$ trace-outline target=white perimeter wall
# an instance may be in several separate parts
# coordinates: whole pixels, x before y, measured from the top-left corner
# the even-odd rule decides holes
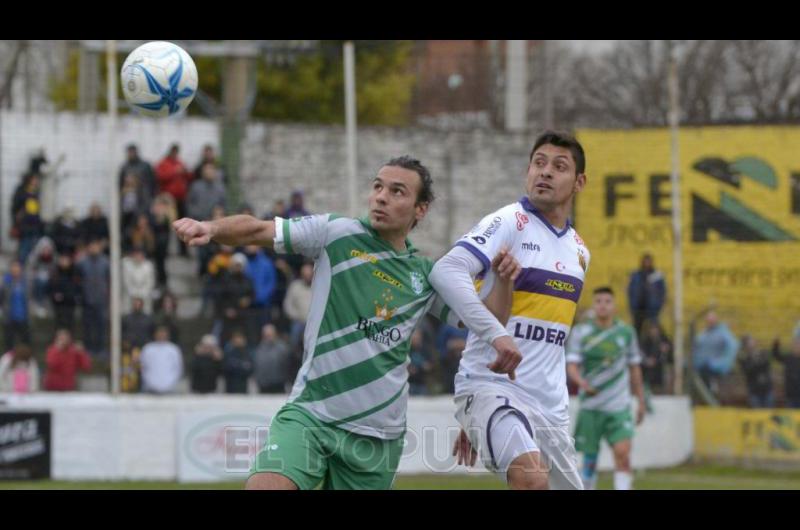
[[[161,480],[206,481],[230,479],[244,481],[255,451],[263,444],[267,423],[285,401],[285,396],[245,397],[219,395],[170,397],[138,396],[113,397],[103,394],[67,394],[41,393],[30,395],[0,395],[0,410],[49,410],[52,414],[52,478],[62,480]],[[458,427],[453,415],[454,408],[451,397],[410,398],[405,452],[398,470],[403,473],[467,472],[463,466],[456,467],[450,452]],[[687,461],[693,450],[693,423],[689,400],[682,397],[654,397],[653,402],[654,411],[636,431],[632,460],[635,468],[669,467]],[[599,464],[601,470],[612,469],[612,460],[608,447],[603,447]],[[578,403],[573,400],[570,409],[571,419],[574,423]],[[486,471],[480,466],[470,473]]]

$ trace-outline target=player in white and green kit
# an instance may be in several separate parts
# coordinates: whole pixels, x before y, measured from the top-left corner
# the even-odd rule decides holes
[[[566,355],[568,377],[580,388],[580,409],[575,429],[576,450],[584,455],[582,474],[585,489],[594,489],[596,482],[596,467],[601,441],[604,437],[613,450],[615,464],[614,487],[619,490],[631,489],[632,483],[630,456],[634,424],[630,409],[631,401],[631,388],[638,401],[636,424],[641,423],[645,410],[645,403],[638,342],[634,328],[615,317],[614,295],[611,287],[601,287],[594,290],[593,302],[594,320],[575,326],[567,342]]]
[[[212,240],[229,245],[260,244],[274,246],[276,252],[300,254],[315,261],[311,308],[304,333],[304,359],[286,405],[273,417],[265,446],[257,458],[246,486],[250,489],[312,489],[321,484],[325,489],[385,489],[391,487],[402,452],[405,431],[408,390],[408,358],[410,338],[418,321],[428,312],[456,326],[459,320],[440,300],[427,279],[433,264],[429,259],[420,257],[406,236],[425,215],[433,197],[429,170],[410,157],[399,157],[384,165],[372,182],[368,216],[356,219],[327,214],[264,222],[249,216],[233,216],[205,223],[183,218],[174,224],[179,236],[190,245],[205,244]],[[494,333],[498,320],[488,311],[493,299],[488,298],[483,308],[484,326],[470,329],[498,349],[499,373],[512,373],[517,363],[506,360],[520,355],[509,336]],[[515,262],[511,256],[493,263],[508,272]],[[506,304],[501,293],[497,304]]]

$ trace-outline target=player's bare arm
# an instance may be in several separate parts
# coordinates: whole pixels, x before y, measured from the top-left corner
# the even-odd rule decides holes
[[[179,219],[173,223],[173,227],[181,241],[190,246],[200,246],[208,244],[211,240],[224,245],[235,246],[258,245],[272,248],[275,236],[275,221],[263,221],[248,215],[234,215],[211,221],[199,221],[188,218]]]
[[[629,366],[632,393],[636,396],[637,400],[636,424],[639,425],[643,421],[646,409],[643,379],[641,368],[638,364]]]
[[[588,383],[588,381],[581,376],[580,371],[579,364],[575,363],[567,363],[567,374],[570,380],[588,395],[594,395],[598,392]]]

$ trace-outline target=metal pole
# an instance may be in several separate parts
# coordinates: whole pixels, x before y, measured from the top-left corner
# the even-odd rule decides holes
[[[357,164],[356,151],[357,147],[356,140],[356,105],[355,82],[355,68],[354,45],[352,41],[345,41],[344,46],[345,93],[346,127],[347,151],[348,202],[348,211],[351,218],[358,214],[357,199]]]
[[[683,334],[683,277],[682,252],[681,203],[679,165],[679,94],[677,64],[674,48],[670,42],[670,56],[668,86],[669,96],[669,122],[671,133],[671,183],[673,254],[673,272],[674,294],[673,316],[674,322],[674,390],[675,394],[683,394],[684,339]]]
[[[110,204],[110,249],[111,259],[110,274],[111,286],[110,293],[111,297],[109,315],[111,330],[111,391],[114,396],[120,393],[121,341],[120,296],[120,238],[119,191],[116,173],[115,156],[118,150],[116,129],[117,123],[117,78],[116,41],[108,40],[106,52],[108,112],[108,146],[109,160],[108,179],[111,183]]]
[[[516,132],[525,130],[527,123],[527,93],[528,85],[527,40],[506,40],[506,47],[505,128],[509,131]]]
[[[540,47],[542,58],[542,72],[543,76],[542,80],[543,86],[543,122],[545,129],[552,129],[554,126],[554,102],[549,63],[550,50],[547,40],[543,40]]]

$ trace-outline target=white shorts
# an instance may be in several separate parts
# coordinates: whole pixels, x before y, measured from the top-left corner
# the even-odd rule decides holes
[[[548,468],[550,489],[583,489],[583,484],[578,471],[574,440],[571,436],[569,426],[552,426],[535,408],[526,405],[503,388],[481,388],[474,393],[455,396],[456,417],[486,468],[507,478],[507,470],[515,458],[529,452],[540,452],[542,463]]]

